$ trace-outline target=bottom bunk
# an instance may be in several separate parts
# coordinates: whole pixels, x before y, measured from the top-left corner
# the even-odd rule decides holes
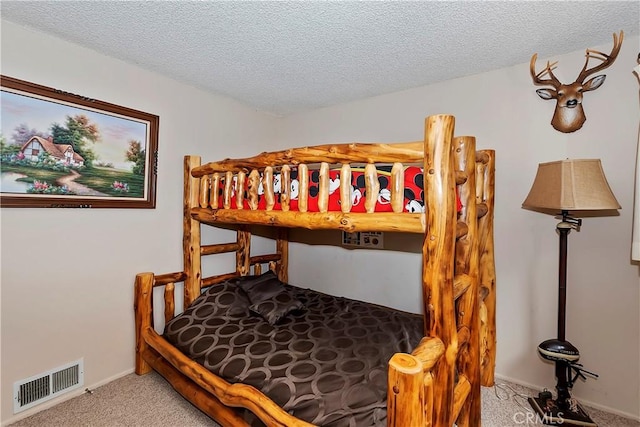
[[[431,376],[430,370],[445,350],[440,339],[423,337],[423,316],[375,304],[327,294],[281,282],[273,271],[267,273],[227,279],[208,287],[182,314],[172,317],[173,303],[165,310],[164,334],[158,334],[153,327],[153,311],[142,307],[151,307],[155,288],[163,286],[166,301],[174,301],[173,293],[185,274],[181,272],[158,276],[148,273],[138,274],[136,280],[136,321],[138,325],[136,372],[142,374],[154,369],[166,378],[178,392],[224,426],[315,426],[342,427],[430,425],[428,414],[416,419],[410,410],[413,405],[433,404],[429,397],[418,391]],[[458,411],[469,389],[469,382],[463,382],[459,390]],[[393,420],[386,419],[389,404],[397,406]],[[388,401],[388,390],[392,390],[393,402]]]
[[[386,426],[387,386],[387,363],[396,352],[410,353],[419,343],[423,336],[422,316],[289,285],[279,281],[272,271],[258,276],[245,276],[239,279],[229,280],[208,289],[184,312],[170,321],[165,328],[164,337],[180,351],[225,381],[253,386],[290,414],[311,424],[332,427],[365,426]]]

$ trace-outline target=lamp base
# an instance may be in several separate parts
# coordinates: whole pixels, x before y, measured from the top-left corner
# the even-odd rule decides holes
[[[537,397],[530,397],[528,401],[542,422],[549,425],[564,425],[587,426],[597,427],[597,425],[582,408],[579,403],[574,401],[573,407],[566,409],[561,409],[557,404],[556,400],[546,396],[541,396]]]

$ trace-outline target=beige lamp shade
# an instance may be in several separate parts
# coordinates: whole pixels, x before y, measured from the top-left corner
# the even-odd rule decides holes
[[[620,209],[621,207],[612,192],[607,181],[599,159],[568,159],[564,160],[539,164],[536,176],[531,189],[522,206],[523,208],[556,210],[561,211],[586,210],[605,210]]]

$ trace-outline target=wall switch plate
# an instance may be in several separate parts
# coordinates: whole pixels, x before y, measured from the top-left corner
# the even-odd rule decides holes
[[[342,231],[342,246],[348,246],[366,248],[371,248],[382,249],[384,245],[384,232],[359,232],[349,233]]]

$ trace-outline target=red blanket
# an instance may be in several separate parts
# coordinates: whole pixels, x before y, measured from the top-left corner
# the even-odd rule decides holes
[[[404,176],[404,211],[413,213],[424,212],[423,172],[421,168],[414,166],[405,167]],[[366,195],[364,173],[364,168],[353,168],[351,172],[351,199],[352,205],[351,212],[366,212],[364,205]],[[387,167],[378,167],[377,172],[380,189],[375,208],[376,212],[392,212],[390,191],[391,177],[391,166]],[[328,211],[340,211],[340,169],[329,171],[330,183],[328,205]],[[318,192],[319,170],[309,170],[309,179],[308,212],[318,212]],[[298,210],[299,183],[298,178],[298,171],[294,169],[290,172],[291,182],[291,193],[290,210]],[[275,201],[274,210],[281,210],[280,197],[281,189],[281,179],[280,174],[274,174],[274,185]],[[262,210],[266,209],[266,202],[264,197],[262,184],[260,184],[258,209]],[[219,189],[219,208],[222,208],[222,195],[225,183],[221,182]],[[231,204],[232,208],[236,208],[235,195],[235,181]],[[244,205],[245,209],[249,209],[246,193],[247,189],[245,184],[245,194]],[[457,209],[461,210],[461,203],[457,198]]]

